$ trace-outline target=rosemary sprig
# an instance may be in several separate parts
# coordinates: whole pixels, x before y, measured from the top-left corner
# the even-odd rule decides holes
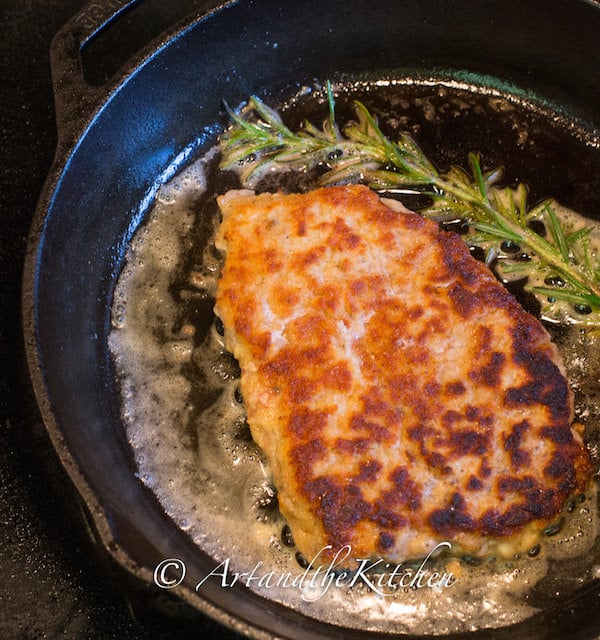
[[[341,129],[335,117],[335,102],[331,85],[327,83],[326,91],[328,116],[320,129],[308,121],[295,133],[283,123],[281,116],[258,98],[251,97],[245,110],[238,114],[225,105],[234,125],[221,138],[222,167],[237,170],[244,185],[252,189],[267,172],[275,170],[321,171],[316,185],[363,183],[378,191],[415,190],[430,197],[433,204],[420,212],[441,221],[462,220],[471,229],[464,239],[471,245],[483,247],[488,255],[486,263],[495,264],[500,277],[528,277],[527,288],[537,296],[547,319],[563,321],[566,307],[555,302],[560,301],[574,307],[575,314],[569,313],[568,321],[600,325],[600,266],[590,249],[591,227],[564,228],[549,200],[528,209],[526,188],[521,184],[515,189],[498,187],[501,169],[484,172],[478,154],[469,153],[469,173],[453,166],[447,172],[439,172],[408,133],[400,132],[394,143],[381,130],[375,118],[363,103],[354,101],[355,119]],[[549,232],[543,235],[535,230],[541,226]]]

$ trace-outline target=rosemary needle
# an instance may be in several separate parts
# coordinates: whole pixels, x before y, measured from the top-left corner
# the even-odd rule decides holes
[[[591,226],[582,226],[577,229],[564,229],[550,201],[528,208],[525,186],[519,185],[516,189],[500,188],[497,183],[502,173],[500,169],[484,173],[478,153],[469,153],[469,173],[455,166],[440,173],[408,133],[400,132],[395,143],[383,133],[375,118],[363,103],[354,101],[355,119],[341,128],[336,120],[334,95],[329,81],[326,86],[328,116],[321,128],[307,121],[296,133],[287,127],[278,113],[256,97],[251,97],[245,110],[238,114],[226,106],[233,125],[221,138],[222,167],[237,170],[244,186],[253,188],[267,171],[282,168],[305,171],[320,169],[322,173],[315,185],[363,183],[378,191],[389,191],[413,188],[430,197],[432,204],[419,213],[440,220],[461,220],[471,228],[465,239],[469,244],[483,247],[489,256],[501,256],[501,270],[505,275],[528,278],[527,288],[540,300],[543,314],[550,320],[576,322],[600,325],[600,264],[593,259],[590,249]],[[526,259],[519,262],[501,249],[508,246],[517,247],[526,252]],[[547,236],[534,231],[533,220],[549,231]],[[565,305],[557,305],[556,300],[568,304],[577,312],[565,314]]]

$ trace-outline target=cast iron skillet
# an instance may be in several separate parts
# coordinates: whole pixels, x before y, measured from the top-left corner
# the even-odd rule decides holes
[[[52,48],[59,139],[56,160],[40,200],[31,231],[24,280],[24,325],[32,379],[43,416],[61,459],[88,506],[102,540],[115,559],[140,578],[151,582],[154,566],[167,557],[183,559],[188,573],[176,592],[199,609],[253,638],[359,638],[365,634],[320,624],[241,588],[224,589],[206,582],[199,596],[193,588],[215,565],[164,514],[153,494],[137,479],[119,415],[118,390],[114,384],[107,344],[112,290],[129,240],[143,219],[158,185],[213,143],[224,122],[220,100],[236,105],[250,94],[285,96],[303,83],[382,70],[402,74],[455,71],[490,78],[499,85],[525,89],[560,107],[561,112],[592,132],[600,130],[600,5],[582,0],[427,1],[389,0],[240,0],[226,3],[164,34],[106,85],[92,88],[82,79],[81,48],[131,6],[131,2],[115,0],[89,6],[58,33]],[[511,628],[473,633],[472,638],[587,638],[600,636],[600,585],[593,583],[564,603]]]

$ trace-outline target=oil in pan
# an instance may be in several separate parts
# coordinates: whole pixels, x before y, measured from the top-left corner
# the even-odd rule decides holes
[[[472,558],[431,560],[433,569],[449,579],[423,588],[409,580],[379,589],[364,579],[338,585],[299,583],[307,562],[297,554],[278,507],[265,458],[251,439],[238,386],[239,368],[224,346],[222,329],[212,312],[221,259],[213,245],[218,218],[215,196],[239,185],[235,175],[219,172],[217,155],[210,151],[160,190],[153,209],[134,237],[114,293],[110,345],[121,386],[123,419],[141,479],[153,490],[168,515],[215,559],[215,579],[226,583],[237,572],[257,571],[249,586],[265,596],[317,619],[368,631],[422,634],[442,634],[511,625],[552,604],[600,574],[600,550],[597,541],[597,501],[595,492],[575,498],[567,507],[564,520],[549,531],[544,544],[508,561],[476,561]],[[392,136],[396,127],[410,131],[438,166],[465,165],[468,151],[478,151],[489,166],[505,166],[507,185],[519,180],[529,185],[532,202],[550,196],[590,217],[599,208],[595,193],[600,193],[600,155],[581,130],[566,126],[559,116],[524,100],[453,82],[350,82],[342,89],[338,108],[342,115],[351,98],[359,98],[378,114],[382,125]],[[600,422],[600,336],[578,325],[548,326],[564,359],[575,396],[577,417],[586,427],[586,439],[597,467],[599,462]],[[307,87],[290,100],[285,114],[291,123],[323,117],[323,108]],[[306,177],[269,176],[257,189],[306,189]],[[413,576],[420,564],[406,564],[402,575]]]

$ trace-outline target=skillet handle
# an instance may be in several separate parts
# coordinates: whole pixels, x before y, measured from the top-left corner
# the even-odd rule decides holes
[[[100,104],[101,98],[107,94],[107,86],[95,87],[85,81],[81,52],[85,44],[120,17],[125,12],[141,0],[95,0],[86,5],[83,10],[66,23],[56,34],[50,47],[50,56],[54,95],[59,148],[66,145],[71,145],[77,138],[96,107]]]

